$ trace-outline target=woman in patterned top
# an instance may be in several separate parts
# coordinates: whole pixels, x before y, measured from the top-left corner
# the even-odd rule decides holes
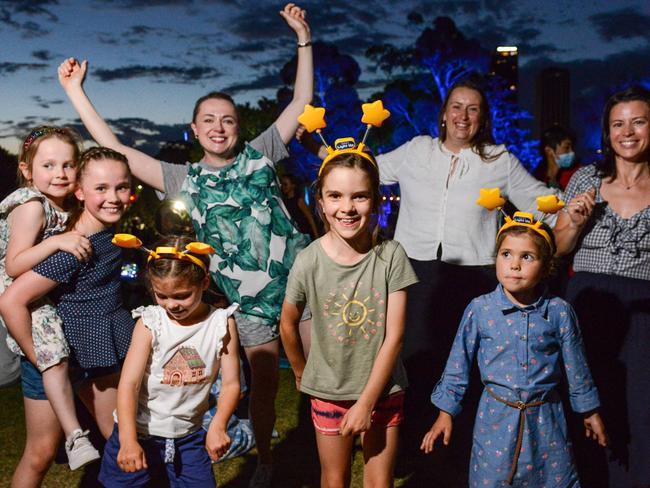
[[[235,314],[239,334],[252,370],[250,405],[260,464],[250,486],[266,486],[270,483],[271,467],[270,439],[275,419],[274,399],[277,391],[279,348],[278,322],[288,274],[296,254],[308,244],[308,238],[295,228],[282,201],[274,163],[287,156],[286,145],[294,135],[298,124],[297,117],[313,96],[313,67],[310,29],[305,20],[305,11],[289,2],[280,14],[297,36],[298,46],[296,81],[293,98],[271,127],[249,144],[242,144],[237,110],[231,97],[220,92],[212,92],[200,98],[195,105],[191,127],[204,152],[202,160],[196,164],[174,165],[159,161],[135,149],[121,144],[109,127],[95,110],[81,87],[88,63],[79,64],[72,58],[63,62],[59,68],[59,80],[93,138],[101,144],[125,153],[135,176],[165,194],[166,198],[181,198],[189,211],[198,239],[211,244],[217,250],[211,259],[210,271],[213,278],[231,303],[240,303],[240,311]]]
[[[576,171],[567,188],[566,199],[570,201],[566,212],[560,215],[555,231],[560,254],[575,252],[574,263],[575,276],[569,282],[567,298],[575,307],[584,330],[586,348],[593,367],[595,379],[602,391],[604,417],[610,427],[612,450],[607,461],[602,453],[585,451],[589,469],[587,487],[650,487],[650,379],[650,218],[650,92],[640,87],[633,87],[612,96],[605,105],[602,124],[603,161]]]

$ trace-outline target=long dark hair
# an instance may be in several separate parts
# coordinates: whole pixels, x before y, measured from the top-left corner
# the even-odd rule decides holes
[[[480,117],[478,130],[470,142],[472,150],[479,155],[482,160],[490,162],[498,158],[502,153],[487,155],[487,146],[494,145],[495,142],[492,131],[492,124],[491,113],[485,92],[481,86],[476,82],[468,79],[457,82],[449,89],[443,101],[438,117],[438,125],[439,135],[441,142],[445,142],[447,135],[447,130],[443,118],[447,108],[451,95],[456,88],[464,88],[472,90],[478,93],[481,99],[480,106]]]
[[[322,192],[324,180],[334,168],[344,167],[342,168],[358,169],[368,176],[370,183],[372,206],[372,213],[376,218],[371,234],[373,247],[381,242],[379,231],[380,230],[378,217],[381,210],[381,198],[379,172],[376,163],[373,163],[359,154],[351,153],[346,153],[334,157],[323,167],[318,177],[314,183],[314,192],[322,202],[323,197]],[[321,206],[317,205],[318,214],[322,221],[326,231],[329,231],[329,225],[323,213]]]
[[[601,147],[603,155],[602,159],[595,164],[597,170],[601,178],[607,177],[616,178],[615,153],[611,144],[609,121],[611,112],[614,106],[620,103],[636,101],[644,102],[650,110],[650,91],[640,86],[636,85],[614,94],[608,99],[604,106],[601,127]]]

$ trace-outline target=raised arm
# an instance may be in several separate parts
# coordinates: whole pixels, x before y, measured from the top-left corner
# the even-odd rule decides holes
[[[102,146],[108,147],[127,156],[130,168],[134,176],[157,190],[164,191],[164,180],[160,161],[153,158],[140,151],[125,145],[120,142],[106,122],[95,109],[83,88],[83,84],[87,70],[88,62],[84,61],[80,64],[75,58],[69,58],[62,62],[58,69],[59,80],[67,95],[80,117],[85,126],[95,141]]]
[[[405,323],[407,292],[402,289],[388,294],[386,321],[386,335],[376,357],[367,383],[359,398],[346,414],[341,423],[341,435],[353,435],[368,430],[370,426],[370,419],[372,411],[385,388],[394,368],[401,349]]]
[[[10,214],[8,219],[9,229],[9,239],[7,246],[5,265],[8,276],[14,278],[28,271],[49,256],[60,250],[66,251],[72,254],[81,261],[86,261],[92,252],[92,247],[86,237],[76,232],[63,233],[38,242],[42,234],[45,215],[42,204],[37,201],[29,201],[15,208]]]
[[[288,144],[295,133],[298,126],[297,117],[304,111],[304,106],[312,101],[313,95],[313,58],[310,29],[305,19],[306,14],[304,10],[292,3],[288,3],[280,13],[292,30],[296,33],[298,45],[297,66],[296,78],[294,86],[293,98],[289,104],[283,111],[275,122],[278,131],[284,143]]]

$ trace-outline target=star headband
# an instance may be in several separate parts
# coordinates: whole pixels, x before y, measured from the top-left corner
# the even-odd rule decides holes
[[[497,240],[502,232],[512,227],[520,226],[529,228],[541,235],[549,245],[553,253],[555,252],[555,245],[551,235],[542,226],[542,220],[535,221],[533,214],[528,212],[522,212],[518,211],[511,217],[506,214],[502,209],[505,203],[505,199],[501,197],[499,188],[481,188],[479,197],[476,201],[476,203],[491,211],[495,209],[499,209],[505,217],[505,223],[499,230],[497,234]],[[564,202],[558,199],[556,195],[552,194],[541,196],[536,199],[538,210],[545,214],[555,214],[565,206]]]
[[[207,273],[206,264],[191,253],[202,255],[210,254],[215,252],[213,248],[208,244],[200,242],[192,242],[186,245],[185,250],[179,251],[174,247],[158,247],[154,250],[150,250],[143,246],[142,241],[135,236],[130,234],[115,234],[111,243],[123,248],[138,249],[145,251],[148,255],[147,264],[153,260],[164,259],[173,259],[189,261],[200,267],[203,271]]]
[[[66,134],[65,130],[60,128],[54,127],[44,126],[46,127],[40,127],[32,131],[25,140],[23,147],[24,151],[27,151],[30,146],[33,142],[39,138],[53,133]]]
[[[321,133],[321,129],[326,127],[324,108],[316,108],[307,104],[302,114],[298,117],[298,121],[311,133],[316,131],[325,146],[328,153],[321,165],[319,171],[319,176],[325,166],[335,157],[342,154],[356,154],[368,160],[374,165],[376,165],[375,161],[368,153],[364,151],[365,146],[365,142],[371,127],[381,127],[383,121],[390,116],[390,112],[384,108],[381,99],[374,102],[362,104],[363,115],[361,122],[367,124],[365,133],[361,142],[357,146],[355,140],[351,137],[340,138],[335,140],[333,148],[326,142]]]

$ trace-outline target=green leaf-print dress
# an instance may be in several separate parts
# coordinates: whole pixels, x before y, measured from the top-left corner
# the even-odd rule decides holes
[[[180,192],[190,214],[198,239],[212,245],[216,251],[211,260],[210,269],[212,277],[231,302],[240,303],[240,311],[247,319],[277,328],[288,275],[296,254],[308,244],[309,238],[297,230],[283,204],[273,162],[254,148],[247,144],[233,163],[219,171],[208,171],[199,163],[189,165],[188,174],[182,185]]]

